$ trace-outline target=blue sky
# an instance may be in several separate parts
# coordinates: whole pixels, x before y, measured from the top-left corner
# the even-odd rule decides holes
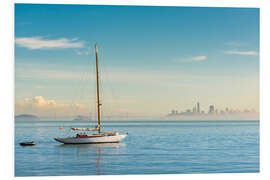
[[[129,6],[101,6],[79,5],[43,5],[15,4],[15,87],[16,113],[34,113],[44,115],[49,115],[58,108],[62,110],[64,115],[75,101],[79,107],[86,107],[77,113],[82,113],[91,106],[90,100],[94,100],[95,93],[94,82],[94,43],[98,42],[103,83],[104,104],[108,104],[107,110],[111,112],[158,115],[165,114],[172,109],[185,110],[200,100],[203,109],[207,111],[209,105],[214,104],[219,110],[228,107],[242,109],[246,108],[259,110],[259,8],[210,8],[188,7],[151,7]],[[84,75],[88,69],[90,63],[90,77],[88,80]],[[34,109],[28,107],[33,107],[33,102],[38,107]]]

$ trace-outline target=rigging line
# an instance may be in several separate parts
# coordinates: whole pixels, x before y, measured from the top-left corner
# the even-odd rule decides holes
[[[83,77],[83,81],[81,90],[80,99],[79,100],[83,99],[83,98],[85,95],[85,89],[87,88],[87,84],[85,82],[87,81],[88,71],[86,67],[86,70]],[[89,61],[87,61],[87,67],[89,66]]]
[[[100,73],[101,89],[101,98],[103,106],[102,107],[102,111],[103,121],[104,119],[104,111],[107,110],[106,107],[107,103],[103,103],[106,101],[104,97],[105,97],[104,86],[104,73],[103,69],[104,65],[104,61],[102,59],[101,63],[100,63],[102,67]],[[99,58],[103,59],[102,56]]]
[[[104,98],[103,83],[102,68],[99,68],[99,73],[100,89],[100,103],[103,105],[100,107],[101,117],[101,125],[103,129],[104,125],[103,127],[104,115]],[[99,63],[102,62],[103,61],[98,61],[100,62],[98,63],[102,66],[102,63]],[[102,56],[99,56],[99,59],[102,59]]]
[[[78,91],[78,88],[80,84],[79,83],[81,82],[82,76],[81,74],[80,79],[79,81],[75,81],[74,85],[75,83],[74,87],[78,87],[76,88],[74,88],[74,95],[75,93],[77,95],[76,91]],[[72,107],[73,115],[75,115],[75,112],[76,110],[74,106],[75,102],[75,98],[74,96],[71,103]]]
[[[102,61],[100,61],[100,63],[102,67],[100,71],[100,80],[101,84],[100,82],[101,86],[100,85],[101,89],[101,100],[103,105],[102,108],[102,116],[103,116],[102,118],[104,119],[104,112],[106,109],[106,107],[107,103],[103,103],[106,101],[104,97],[105,97],[104,86],[104,73],[103,69],[104,65],[103,67],[104,63],[104,59],[102,55],[100,55],[100,59],[102,59]]]
[[[75,92],[76,95],[79,99],[79,101],[81,97],[79,96],[81,95],[80,91],[82,91],[82,87],[83,83],[82,83],[84,79],[85,75],[85,71],[84,70],[80,77],[79,81],[76,81],[77,86],[74,87],[77,87],[73,89],[77,89],[77,93]],[[79,112],[78,111],[76,107],[75,101],[75,96],[74,98],[72,102],[73,108],[72,107],[73,111],[73,115],[75,116],[75,113]]]
[[[108,108],[110,109],[110,113],[108,114],[112,115],[113,113],[113,109],[112,102],[113,102],[115,108],[114,109],[121,107],[119,105],[118,99],[114,92],[113,86],[112,85],[111,80],[109,75],[107,66],[106,66],[104,62],[103,75],[104,73],[104,79],[106,82],[106,83],[108,86],[109,91],[112,98],[112,101],[110,103],[105,103],[108,104]],[[116,108],[115,106],[116,104]]]
[[[81,92],[79,100],[80,101],[84,102],[84,98],[82,97],[84,97],[89,93],[85,93],[87,92],[87,87],[90,85],[86,82],[88,82],[87,80],[91,78],[89,78],[90,74],[89,70],[90,62],[90,61],[87,57],[87,63],[86,70],[84,74],[82,79],[83,81],[81,89]]]
[[[88,65],[87,69],[88,67],[87,73],[88,71],[88,81],[91,81],[91,70],[90,66],[92,66],[90,64],[91,60],[90,56],[88,61]],[[89,102],[88,115],[89,119],[90,117],[91,111],[90,104]],[[89,94],[90,93],[87,93],[88,95],[86,98],[87,100],[89,98],[90,101],[91,97],[89,97]],[[89,91],[91,87],[89,82],[88,84],[87,82],[89,89]],[[88,104],[87,102],[86,104]]]
[[[101,115],[100,119],[101,117],[101,127],[103,128],[104,114],[104,101],[103,97],[104,99],[103,94],[103,87],[102,83],[103,85],[102,81],[102,77],[100,76],[99,75],[100,79],[100,93],[101,91],[100,95],[101,93],[100,98],[100,104],[101,102],[102,106],[100,106],[100,111]],[[101,75],[101,72],[100,73]]]
[[[101,90],[102,94],[101,96],[103,104],[102,109],[102,116],[103,122],[102,120],[102,125],[104,128],[103,120],[104,122],[106,115],[111,114],[110,106],[110,102],[108,102],[108,100],[104,90],[104,85],[106,81],[107,77],[107,74],[105,68],[106,67],[105,58],[104,59],[102,55],[99,57],[102,59],[101,63],[100,63],[102,67],[100,73],[101,74],[103,75],[100,76],[101,84]]]
[[[94,123],[97,124],[97,109],[96,102],[97,104],[96,99],[96,94],[97,94],[96,90],[95,86],[96,88],[96,83],[94,79],[92,82],[92,94],[93,92],[92,97],[93,97],[92,100],[93,100],[91,104],[93,109],[94,115],[93,113]],[[92,66],[92,72],[94,78],[95,75],[95,66]]]
[[[94,101],[93,100],[94,104],[93,102],[94,112],[95,112],[94,115],[95,123],[96,125],[98,120],[97,119],[97,109],[96,102],[97,104],[96,96],[97,92],[95,79],[93,82],[93,86],[91,86],[95,89],[93,89],[93,93]],[[92,67],[94,76],[93,77],[95,76],[96,67],[94,66]]]
[[[104,98],[103,83],[103,76],[101,76],[102,72],[103,71],[99,70],[99,74],[100,86],[100,103],[103,105],[100,107],[101,113],[101,125],[103,128],[104,114]],[[101,62],[100,60],[99,62]],[[101,67],[100,69],[102,69]]]
[[[96,120],[97,116],[96,118],[97,113],[96,115],[97,110],[96,103],[96,82],[94,76],[95,78],[95,67],[94,63],[95,61],[93,57],[90,61],[92,62],[91,66],[89,66],[89,72],[90,80],[92,83],[93,84],[89,83],[90,88],[89,89],[92,93],[92,94],[91,96],[89,92],[88,94],[90,95],[89,100],[90,100],[89,102],[89,106],[92,111],[91,115],[91,119],[95,119],[93,121],[94,123],[92,124],[96,124],[97,122]]]

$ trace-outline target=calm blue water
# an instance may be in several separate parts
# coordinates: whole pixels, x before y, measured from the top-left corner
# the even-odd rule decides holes
[[[131,121],[127,122],[109,122],[105,123],[105,129],[123,132],[128,132],[129,136],[120,144],[78,145],[63,145],[53,140],[54,137],[68,136],[72,134],[69,130],[70,127],[86,127],[89,123],[83,122],[15,122],[15,176],[32,176],[95,175],[99,174],[103,175],[140,174],[164,174],[195,173],[236,173],[259,172],[259,121],[232,121],[228,122],[220,121],[198,121],[192,122],[184,121],[166,121],[162,122],[158,121],[146,121],[142,122]],[[37,145],[32,147],[21,147],[18,142],[32,140],[36,141]],[[59,131],[59,125],[64,125],[64,131]]]

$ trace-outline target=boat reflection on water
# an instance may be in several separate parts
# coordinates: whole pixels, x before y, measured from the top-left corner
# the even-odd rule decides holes
[[[93,164],[94,160],[96,164],[96,170],[97,170],[96,174],[99,175],[101,174],[101,170],[100,163],[101,165],[102,154],[106,154],[108,158],[108,155],[119,154],[120,149],[124,148],[127,145],[124,143],[102,143],[98,144],[61,144],[55,147],[60,151],[60,157],[62,153],[63,157],[65,153],[68,152],[70,153],[70,158],[76,158],[75,161],[76,162],[86,161],[89,160],[87,163]],[[97,156],[92,156],[95,155]]]

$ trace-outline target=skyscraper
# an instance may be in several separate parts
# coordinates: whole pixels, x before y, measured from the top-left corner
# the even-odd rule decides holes
[[[197,102],[197,113],[200,113],[200,104],[201,103]]]
[[[209,108],[209,114],[215,113],[214,112],[214,105],[210,105]]]

